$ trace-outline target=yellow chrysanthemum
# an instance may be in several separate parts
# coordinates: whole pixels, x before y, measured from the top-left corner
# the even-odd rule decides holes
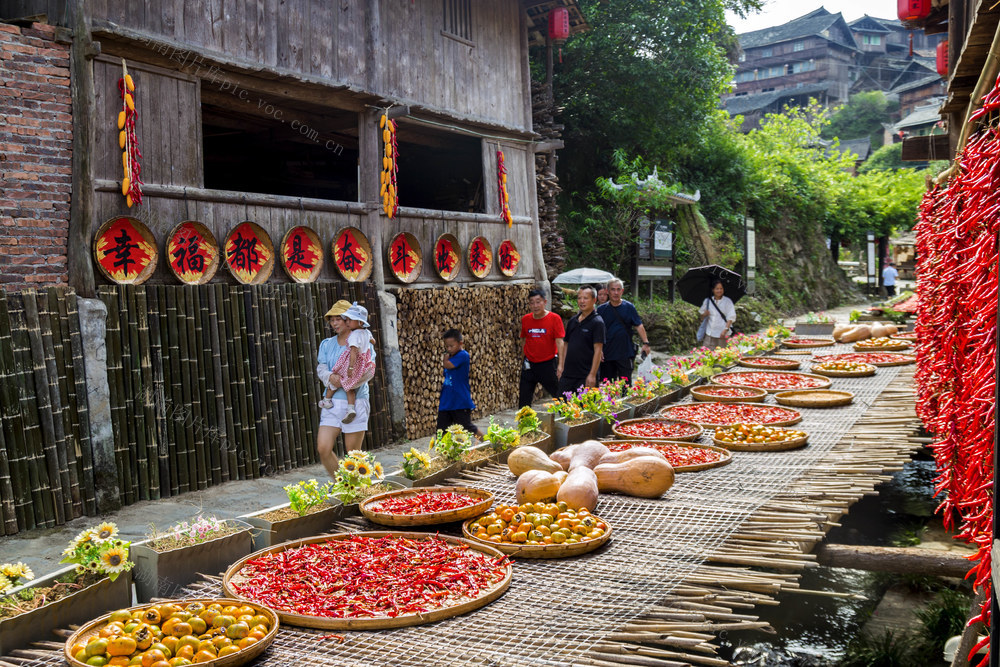
[[[12,588],[13,588],[13,584],[7,576],[0,574],[0,593],[5,593]]]
[[[128,554],[126,549],[122,547],[111,547],[101,554],[101,563],[104,570],[108,573],[117,573],[125,570],[127,566],[127,560]]]
[[[347,472],[355,472],[358,467],[358,463],[355,459],[347,458],[341,462],[341,467]]]
[[[78,534],[71,544],[71,547],[74,548],[92,542],[94,538],[94,534],[91,529],[87,529]]]
[[[20,578],[29,579],[29,580],[35,578],[30,568],[23,563],[20,562],[16,564],[6,563],[0,565],[0,572],[5,577],[11,580],[15,580]]]
[[[358,462],[357,469],[358,474],[363,477],[367,477],[371,475],[372,470],[367,462],[362,461]]]
[[[98,542],[103,542],[107,540],[112,539],[118,535],[118,527],[113,523],[107,522],[103,522],[94,529],[93,528],[94,539]]]
[[[378,462],[376,462],[373,467],[374,473],[376,477],[380,478],[384,476],[384,470],[382,465]]]

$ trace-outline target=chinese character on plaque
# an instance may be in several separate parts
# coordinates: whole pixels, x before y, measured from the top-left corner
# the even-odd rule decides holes
[[[371,274],[374,264],[370,244],[365,234],[355,227],[346,227],[340,230],[333,243],[333,254],[335,266],[343,278],[350,282],[360,282],[366,280]]]
[[[168,265],[171,271],[182,283],[195,285],[208,283],[217,271],[220,259],[217,241],[212,233],[202,223],[195,221],[185,221],[176,226],[171,232],[167,240],[166,249]]]
[[[300,283],[307,283],[315,281],[319,274],[323,264],[323,249],[319,238],[315,231],[308,227],[298,226],[286,233],[282,242],[280,255],[284,271],[292,281]]]
[[[261,227],[252,222],[247,221],[240,224],[228,234],[224,247],[224,255],[227,266],[234,277],[243,284],[258,284],[266,282],[272,272],[275,260],[273,246],[269,236]]]
[[[434,266],[436,271],[441,278],[447,281],[453,280],[458,274],[461,267],[459,252],[459,245],[456,237],[451,234],[443,234],[437,239],[434,250]]]
[[[389,244],[388,257],[390,268],[394,276],[403,283],[413,283],[419,276],[422,262],[420,246],[415,237],[409,233],[403,232],[396,235]]]
[[[468,251],[468,262],[470,270],[474,276],[481,279],[485,277],[490,273],[492,262],[492,249],[489,243],[485,238],[480,236],[473,239]]]
[[[119,217],[107,221],[99,228],[94,241],[94,256],[100,272],[110,281],[120,284],[141,284],[154,273],[158,253],[155,240],[148,228],[139,219],[128,217]]]
[[[520,255],[513,241],[507,239],[502,242],[498,248],[497,255],[497,259],[498,267],[503,275],[510,277],[515,275],[520,261]]]

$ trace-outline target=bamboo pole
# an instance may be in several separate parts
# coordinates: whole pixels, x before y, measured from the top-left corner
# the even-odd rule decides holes
[[[51,332],[50,339],[52,346],[57,378],[56,387],[56,396],[59,404],[58,417],[61,421],[64,435],[64,445],[63,450],[67,460],[67,469],[69,476],[69,496],[73,502],[68,516],[75,518],[82,515],[83,505],[77,457],[78,447],[78,428],[74,420],[75,410],[71,401],[70,392],[73,385],[72,368],[70,356],[68,325],[65,314],[65,296],[68,290],[72,294],[72,289],[50,287],[46,290],[47,300],[47,311],[49,315]]]
[[[29,476],[30,461],[18,394],[18,379],[15,364],[14,343],[12,335],[14,324],[8,309],[8,298],[5,292],[0,291],[0,417],[0,426],[6,433],[6,439],[9,444],[6,453],[10,460],[10,466],[14,476],[8,480],[13,489],[14,509],[17,522],[13,527],[5,520],[7,534],[12,534],[20,530],[34,527],[34,517],[32,509],[32,488]]]
[[[249,367],[249,353],[245,345],[246,341],[244,324],[241,320],[238,301],[242,298],[236,287],[225,287],[225,296],[230,312],[226,334],[230,344],[230,357],[234,362],[237,383],[235,386],[237,403],[240,407],[240,420],[239,433],[243,436],[241,454],[238,458],[239,479],[249,479],[253,474],[247,472],[247,461],[256,437],[256,427],[252,404],[251,388],[246,379]]]
[[[250,372],[249,379],[253,394],[253,405],[257,431],[256,448],[251,453],[251,465],[248,471],[256,480],[260,475],[259,465],[261,461],[272,470],[278,469],[273,450],[273,428],[268,418],[265,392],[263,352],[260,333],[259,302],[253,289],[248,286],[242,286],[244,314],[246,324],[247,339],[249,346]]]
[[[161,297],[162,287],[158,285],[149,285],[145,291],[148,309],[147,314],[149,345],[149,361],[151,369],[150,383],[147,388],[152,412],[152,423],[155,429],[157,478],[158,482],[157,489],[158,498],[171,497],[169,429],[166,421],[164,400],[166,395],[166,389],[164,381],[164,372],[167,361],[164,357],[161,328],[161,324],[164,320],[164,312],[161,307]]]
[[[171,481],[176,483],[172,491],[173,495],[186,492],[196,487],[189,478],[187,437],[183,425],[183,380],[181,346],[180,339],[186,339],[181,330],[183,316],[178,314],[178,303],[181,299],[180,286],[170,286],[165,288],[165,300],[167,305],[168,325],[164,330],[168,336],[168,352],[170,360],[169,382],[171,399],[167,409],[168,418],[174,437],[171,459],[172,470]]]
[[[123,359],[126,394],[126,405],[129,438],[126,443],[131,470],[132,484],[132,494],[136,502],[149,499],[149,465],[147,460],[148,448],[145,425],[141,406],[143,390],[139,358],[141,354],[138,341],[138,308],[136,300],[136,292],[140,289],[133,285],[119,287],[125,308],[121,313],[125,353]]]
[[[92,443],[90,437],[90,418],[83,348],[76,294],[71,293],[65,301],[66,311],[66,319],[69,332],[68,340],[70,344],[74,381],[72,406],[74,406],[79,430],[79,443],[81,458],[80,480],[83,491],[83,514],[90,516],[97,515],[95,480],[94,481]]]
[[[212,423],[217,437],[212,438],[214,447],[219,451],[221,481],[225,482],[231,480],[229,436],[233,433],[231,418],[231,401],[227,401],[226,397],[231,391],[228,380],[224,379],[223,361],[225,345],[223,338],[220,334],[222,327],[219,316],[218,289],[219,285],[209,285],[206,289],[208,330],[211,361],[211,373],[213,390],[215,401],[215,418]]]
[[[207,310],[208,306],[207,289],[200,286],[190,286],[188,290],[193,300],[193,308],[196,361],[198,366],[196,399],[198,420],[195,431],[199,448],[203,453],[206,486],[213,486],[222,483],[222,453],[212,433],[217,423],[216,404],[213,395],[211,379],[215,377],[212,365],[212,337],[207,324],[209,320]]]
[[[149,287],[142,286],[135,289],[135,300],[137,312],[136,338],[139,373],[138,389],[135,403],[142,416],[142,431],[145,442],[144,465],[146,469],[147,486],[144,490],[144,496],[151,500],[157,500],[161,498],[159,467],[159,443],[155,404],[155,395],[152,362],[152,346],[150,336],[150,313],[148,293]]]
[[[59,374],[56,362],[56,356],[52,333],[52,321],[48,307],[48,291],[35,293],[35,304],[41,340],[42,363],[44,367],[44,377],[47,386],[41,391],[48,396],[53,439],[51,445],[54,452],[59,475],[52,482],[57,485],[57,500],[61,496],[63,522],[74,518],[74,498],[70,475],[66,436],[62,417],[63,405],[60,400],[59,383]]]
[[[200,425],[204,423],[199,395],[199,338],[196,330],[194,294],[188,286],[182,286],[180,291],[183,297],[184,309],[184,321],[180,345],[184,362],[184,406],[188,415],[184,422],[186,436],[189,448],[187,461],[192,489],[202,490],[208,487],[209,470],[204,446],[199,431]]]
[[[133,501],[127,496],[131,489],[127,466],[126,426],[124,417],[125,407],[122,384],[122,355],[118,314],[121,309],[115,289],[111,287],[101,287],[97,293],[107,309],[106,331],[107,369],[112,426],[117,479],[119,483],[119,500],[124,505]]]

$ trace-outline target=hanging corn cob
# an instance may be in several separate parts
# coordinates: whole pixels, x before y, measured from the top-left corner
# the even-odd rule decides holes
[[[396,130],[396,126],[393,120],[389,119],[386,112],[380,118],[380,126],[384,147],[384,151],[382,160],[383,168],[381,175],[380,193],[383,201],[383,210],[390,219],[396,217],[398,211],[397,180],[398,162]]]
[[[509,205],[509,195],[507,189],[507,171],[505,165],[503,152],[498,149],[497,154],[498,192],[498,202],[501,213],[502,220],[507,223],[508,228],[512,226],[512,216]]]
[[[141,168],[139,160],[142,156],[138,146],[136,134],[136,122],[138,115],[136,108],[134,95],[135,87],[132,77],[128,74],[125,60],[122,59],[123,76],[118,81],[119,90],[122,96],[122,110],[118,113],[117,125],[119,132],[119,147],[122,151],[122,164],[123,170],[122,193],[126,198],[127,207],[142,203],[141,180],[140,176]]]

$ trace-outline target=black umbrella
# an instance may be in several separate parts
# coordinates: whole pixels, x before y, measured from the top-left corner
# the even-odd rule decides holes
[[[708,297],[712,296],[712,287],[715,281],[722,281],[724,288],[724,295],[728,297],[735,303],[745,294],[746,285],[741,275],[717,265],[690,268],[677,283],[677,288],[683,300],[687,302],[700,307]]]

